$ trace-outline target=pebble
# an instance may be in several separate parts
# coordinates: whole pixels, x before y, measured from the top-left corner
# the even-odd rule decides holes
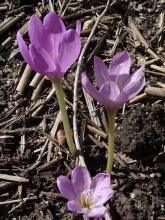
[[[150,175],[151,178],[154,178],[155,176],[154,172],[153,174],[152,172]]]
[[[131,199],[135,199],[136,195],[135,193],[130,193],[130,195]]]

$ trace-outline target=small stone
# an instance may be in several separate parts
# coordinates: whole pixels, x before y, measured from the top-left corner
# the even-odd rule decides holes
[[[130,193],[130,195],[131,199],[135,199],[136,195],[135,193]]]
[[[154,178],[155,176],[154,172],[153,174],[152,172],[150,175],[151,178]]]

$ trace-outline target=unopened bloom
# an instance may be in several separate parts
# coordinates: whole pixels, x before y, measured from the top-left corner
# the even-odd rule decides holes
[[[107,68],[103,62],[99,57],[94,56],[94,71],[96,83],[99,90],[96,89],[91,83],[86,75],[86,72],[82,73],[81,78],[82,85],[89,95],[102,104],[108,109],[117,109],[122,106],[125,102],[129,100],[138,94],[143,88],[145,84],[145,80],[143,71],[145,66],[143,64],[134,74],[130,75],[130,68],[132,64],[131,58],[126,50],[115,55],[112,59],[110,66]]]
[[[83,214],[88,217],[103,217],[105,214],[107,210],[103,205],[105,203],[113,196],[113,191],[110,185],[111,184],[110,175],[105,173],[100,173],[95,176],[92,181],[91,179],[88,172],[86,168],[81,166],[77,166],[72,172],[71,176],[71,180],[67,178],[69,177],[63,176],[61,176],[57,178],[57,184],[59,189],[61,193],[65,198],[69,200],[67,204],[68,204],[68,209],[72,212],[76,214]]]
[[[80,37],[80,26],[81,26],[79,21],[77,21],[76,30],[72,29],[67,30],[61,18],[54,12],[49,12],[45,17],[42,24],[40,19],[33,15],[30,19],[28,23],[28,32],[30,40],[30,44],[27,46],[20,32],[17,33],[17,42],[21,53],[26,62],[29,64],[32,69],[42,74],[48,75],[52,78],[57,79],[61,79],[70,66],[75,62],[79,55],[81,46]]]

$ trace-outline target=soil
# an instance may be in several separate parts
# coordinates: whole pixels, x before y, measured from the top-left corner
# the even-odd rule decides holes
[[[77,164],[77,159],[72,158],[68,152],[66,143],[59,145],[56,133],[63,128],[60,122],[56,132],[52,135],[52,128],[58,115],[59,110],[55,93],[50,99],[46,100],[52,86],[49,80],[45,80],[42,88],[35,101],[30,100],[35,89],[29,85],[35,73],[29,79],[24,92],[20,95],[16,89],[26,65],[21,56],[15,41],[17,31],[26,23],[37,8],[43,17],[48,11],[50,2],[37,0],[36,1],[16,0],[14,1],[1,1],[0,6],[0,174],[5,174],[22,177],[29,182],[21,182],[0,180],[0,219],[5,220],[13,219],[30,220],[35,219],[39,220],[46,219],[51,220],[82,219],[82,216],[76,216],[69,212],[66,205],[66,200],[61,197],[56,184],[57,177],[61,175],[70,175],[71,171]],[[113,171],[111,176],[115,194],[111,201],[106,204],[113,220],[127,219],[131,220],[164,219],[165,213],[165,186],[164,173],[165,163],[164,138],[165,111],[163,97],[149,95],[131,104],[126,104],[125,108],[118,110],[116,121],[116,133],[114,162]],[[129,26],[129,18],[133,19],[152,50],[162,59],[156,60],[151,64],[164,67],[165,59],[164,29],[157,35],[160,28],[160,17],[164,15],[165,2],[161,0],[157,1],[125,1],[119,0],[107,13],[104,21],[100,22],[87,50],[83,63],[85,67],[89,72],[89,77],[93,79],[92,63],[94,53],[110,63],[112,48],[117,37],[123,35],[118,44],[115,53],[127,47],[133,59],[133,70],[143,62],[153,60],[152,55],[148,53],[143,44],[134,39]],[[95,134],[87,126],[95,124],[84,116],[90,116],[80,84],[78,91],[78,125],[82,149],[86,164],[92,176],[106,169],[107,152],[106,148],[107,138]],[[64,7],[59,5],[59,1],[54,1],[55,10],[64,12],[64,19],[68,27],[74,26],[77,19],[81,20],[82,24],[87,20],[96,19],[96,15],[101,13],[107,1],[73,1],[69,4],[65,0]],[[164,83],[165,75],[162,71],[153,70],[149,63],[146,67],[146,75],[147,85],[161,87],[159,83]],[[65,74],[64,89],[67,100],[73,102],[73,86],[76,64]],[[1,34],[1,23],[10,16],[15,16],[24,11],[25,15]],[[99,129],[106,132],[103,107],[94,102],[96,106],[94,113],[100,122]],[[82,31],[82,48],[91,31]],[[38,158],[46,142],[48,146],[38,163]],[[11,36],[11,41],[2,48],[4,41]],[[68,105],[68,110],[72,124],[72,108]],[[1,6],[8,6],[2,11]],[[19,201],[10,204],[14,199]],[[54,161],[53,163],[47,164],[48,161]],[[101,41],[100,47],[96,45]],[[88,59],[92,54],[92,60]],[[93,9],[104,6],[97,10]],[[28,35],[24,37],[28,40]],[[41,106],[40,111],[37,109]]]

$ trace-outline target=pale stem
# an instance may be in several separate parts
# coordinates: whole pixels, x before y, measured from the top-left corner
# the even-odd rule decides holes
[[[112,170],[113,162],[114,146],[115,130],[115,121],[116,111],[108,110],[107,109],[108,119],[108,154],[107,167],[107,171],[109,174]]]
[[[84,215],[83,214],[83,219],[85,220],[89,220],[89,218]]]
[[[65,134],[69,149],[72,155],[75,155],[76,151],[75,144],[74,144],[72,131],[70,127],[68,116],[66,108],[66,106],[64,98],[64,93],[62,88],[62,84],[61,80],[53,80],[53,83],[55,87],[57,97],[61,112]]]

